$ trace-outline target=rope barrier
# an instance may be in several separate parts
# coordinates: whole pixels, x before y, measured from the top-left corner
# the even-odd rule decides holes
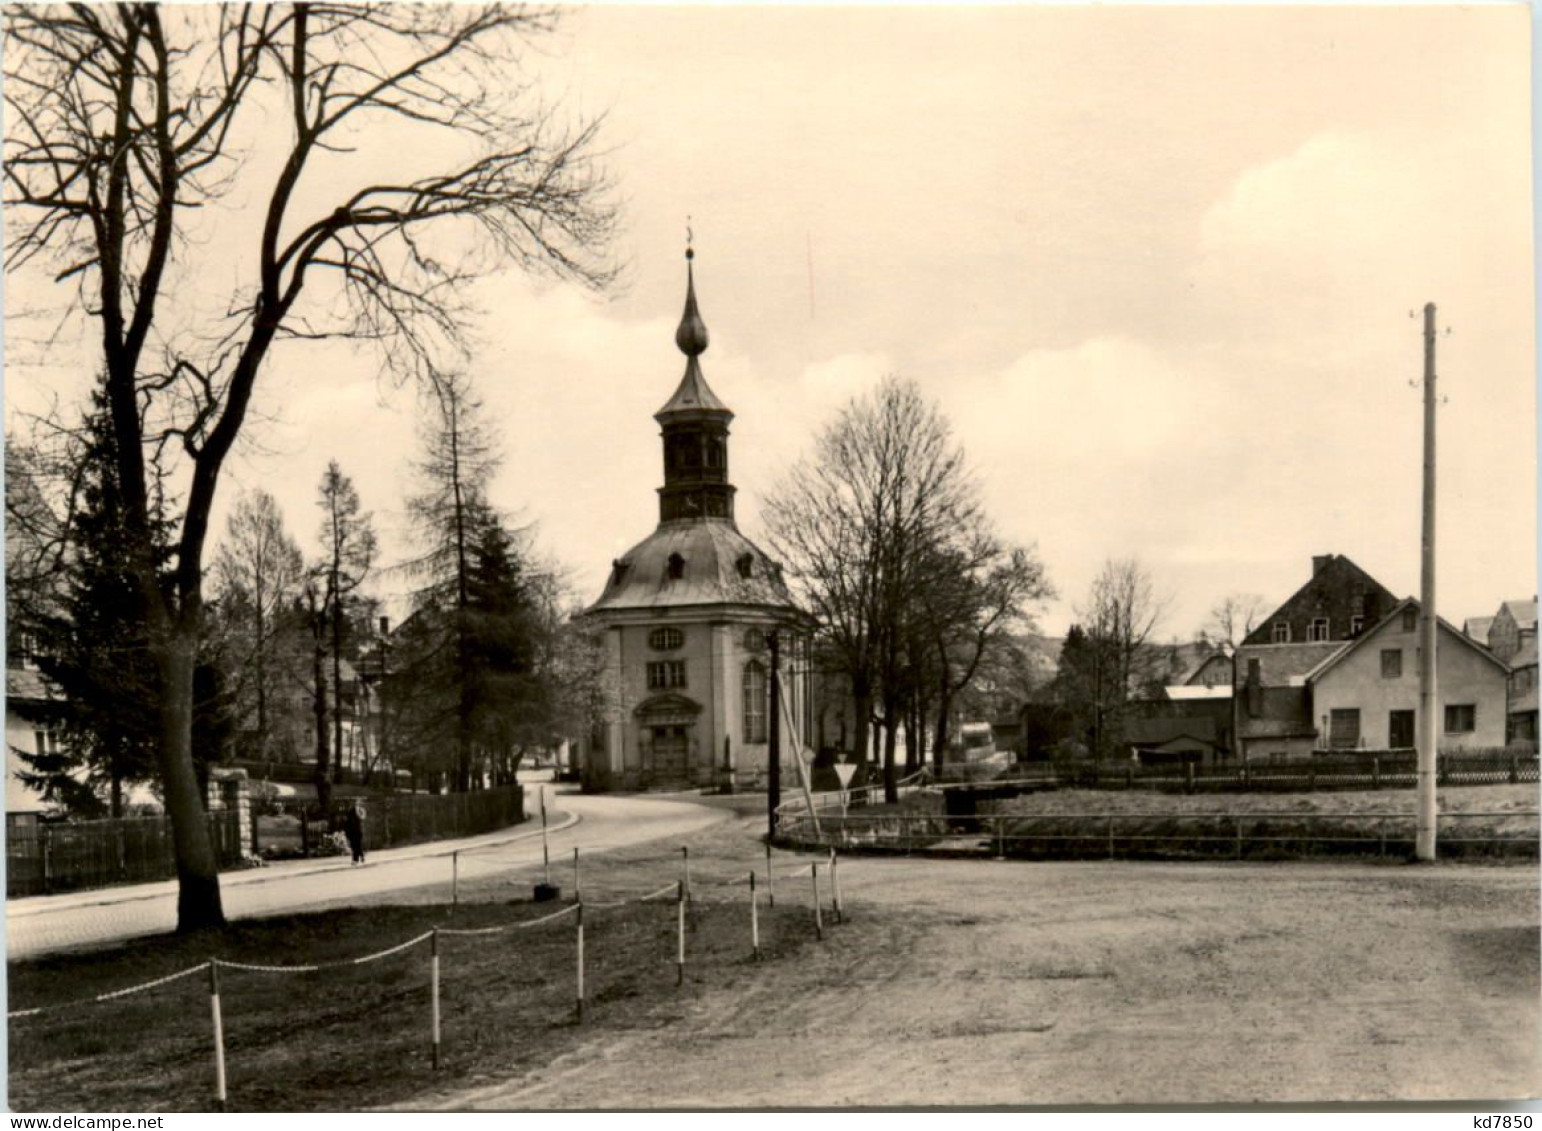
[[[267,973],[308,973],[364,965],[396,954],[411,948],[431,938],[433,932],[429,931],[417,936],[393,947],[361,957],[329,963],[292,965],[277,965],[242,963],[223,959],[212,960],[219,966],[228,969],[250,972]]]
[[[10,1011],[7,1015],[8,1020],[35,1016],[43,1013],[73,1008],[117,999],[165,985],[208,969],[210,963],[206,962],[170,975],[126,988],[97,995],[57,1005]]]
[[[585,900],[584,905],[591,908],[612,909],[654,900],[667,893],[673,893],[677,891],[678,883],[673,882],[653,892],[640,896],[614,901],[605,901]]]
[[[439,928],[425,932],[392,947],[356,958],[324,963],[292,964],[272,964],[250,963],[216,958],[170,975],[121,989],[63,1004],[8,1011],[7,1020],[19,1020],[51,1012],[105,1002],[151,990],[211,969],[267,974],[304,974],[361,966],[399,954],[432,939],[436,935],[465,937],[486,936],[534,928],[581,911],[585,905],[593,909],[612,909],[655,901],[670,894],[681,898],[682,882],[675,881],[642,895],[614,901],[587,901],[572,904],[538,919],[483,928]],[[727,888],[754,884],[749,875],[728,878],[704,877],[697,873],[692,876],[692,883]],[[621,865],[643,865],[679,859],[672,853],[616,862]],[[794,879],[813,872],[815,864],[784,873],[768,873],[768,879]],[[727,906],[730,901],[694,899],[704,906]],[[491,853],[503,846],[489,846],[475,851]],[[475,864],[495,864],[485,856]]]
[[[540,918],[526,922],[505,924],[493,927],[471,929],[473,928],[438,928],[438,933],[442,936],[475,936],[496,934],[514,930],[530,929],[575,912],[578,907],[576,903]]]

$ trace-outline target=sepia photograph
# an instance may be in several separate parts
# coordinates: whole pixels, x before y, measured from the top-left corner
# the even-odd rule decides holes
[[[2,7],[7,1107],[121,1120],[46,1125],[160,1129],[192,1113],[969,1111],[1454,1113],[1542,1111],[1542,797],[1538,766],[1537,399],[1531,8],[1524,2],[1401,5],[332,3],[9,3]]]

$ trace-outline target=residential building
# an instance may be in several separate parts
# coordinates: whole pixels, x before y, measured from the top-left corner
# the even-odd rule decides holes
[[[1527,743],[1535,748],[1538,743],[1538,649],[1536,638],[1531,638],[1510,659],[1511,671],[1507,694],[1507,710],[1506,743]]]
[[[1495,617],[1489,616],[1467,618],[1463,623],[1463,631],[1465,635],[1486,647],[1490,646],[1489,635]]]
[[[1506,741],[1535,744],[1538,740],[1537,657],[1537,599],[1534,595],[1530,600],[1505,600],[1491,619],[1489,645],[1494,654],[1508,664],[1511,670],[1507,708]]]
[[[1529,641],[1534,644],[1537,638],[1537,597],[1526,600],[1508,600],[1503,602],[1493,618],[1489,629],[1487,645],[1498,658],[1507,662],[1521,651]]]
[[[1381,621],[1316,666],[1306,677],[1321,749],[1399,749],[1415,747],[1419,690],[1419,603],[1410,597],[1398,603]],[[1440,750],[1498,747],[1504,744],[1507,667],[1491,651],[1437,617],[1437,686]]]
[[[1313,556],[1311,578],[1244,639],[1243,646],[1300,644],[1350,640],[1381,619],[1397,601],[1392,593],[1345,556],[1329,554]]]
[[[7,813],[37,812],[46,808],[41,793],[25,785],[17,775],[25,766],[20,756],[21,752],[38,755],[57,753],[59,748],[58,719],[60,704],[41,674],[31,666],[29,656],[13,647],[7,654],[5,730],[6,752],[6,777],[5,800]]]
[[[795,749],[811,740],[808,701],[808,618],[794,605],[779,566],[739,531],[734,519],[735,488],[729,479],[728,436],[733,414],[707,384],[698,360],[709,342],[694,291],[692,252],[687,250],[687,296],[675,342],[687,359],[684,377],[655,417],[661,428],[665,482],[659,490],[659,521],[655,531],[614,562],[603,592],[584,617],[604,637],[610,698],[605,722],[585,745],[583,777],[591,788],[685,787],[728,782],[763,773],[769,765],[770,714],[779,707],[770,699],[770,636],[779,635],[784,695],[780,719],[787,783],[795,781]]]
[[[1133,718],[1126,721],[1125,736],[1135,758],[1143,765],[1164,765],[1188,762],[1210,765],[1226,759],[1228,751],[1219,740],[1221,731],[1212,717],[1192,716],[1157,718]]]
[[[1244,645],[1237,650],[1237,675],[1235,708],[1238,754],[1246,761],[1279,761],[1310,757],[1318,738],[1307,674],[1345,646],[1343,642],[1325,641],[1321,642]]]

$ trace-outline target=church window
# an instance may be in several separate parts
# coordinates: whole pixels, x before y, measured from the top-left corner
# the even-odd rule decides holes
[[[650,662],[646,665],[647,685],[650,691],[668,690],[687,686],[685,661],[680,660]]]
[[[683,633],[681,629],[670,627],[661,627],[650,631],[648,638],[648,646],[654,651],[671,651],[683,647]]]
[[[743,701],[744,741],[748,744],[764,744],[767,740],[767,717],[768,697],[765,667],[757,660],[751,660],[743,668]]]
[[[671,553],[667,561],[668,578],[672,580],[677,580],[683,578],[685,563],[684,557],[677,553]]]

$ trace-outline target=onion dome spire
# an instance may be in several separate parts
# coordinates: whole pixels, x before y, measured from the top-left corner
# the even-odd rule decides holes
[[[694,291],[693,259],[694,253],[689,226],[686,254],[688,276],[685,306],[675,337],[677,346],[687,357],[686,372],[671,398],[654,417],[661,420],[679,413],[698,413],[719,414],[731,420],[733,414],[708,386],[699,366],[698,357],[708,346],[708,331],[700,315]]]
[[[709,342],[708,331],[699,313],[695,296],[692,264],[694,251],[690,243],[690,231],[688,226],[688,242],[685,254],[688,270],[688,284],[684,311],[675,336],[678,348],[690,358],[695,358],[707,349]]]

